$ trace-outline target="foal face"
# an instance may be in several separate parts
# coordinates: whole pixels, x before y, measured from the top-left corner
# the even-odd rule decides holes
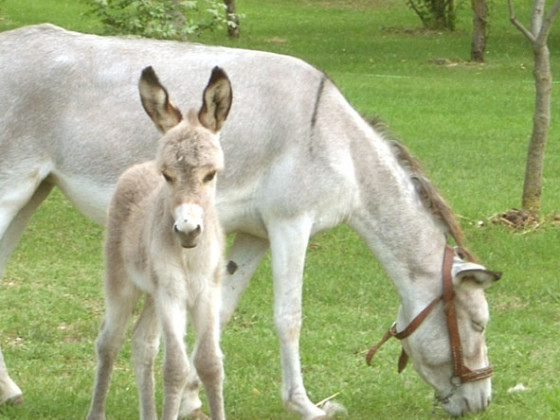
[[[203,103],[198,113],[192,110],[183,117],[179,109],[172,103],[166,90],[151,67],[147,67],[143,71],[139,83],[139,89],[142,105],[156,126],[164,135],[160,142],[156,158],[156,164],[165,180],[165,199],[167,203],[167,210],[174,220],[173,227],[182,247],[191,248],[197,245],[204,230],[205,211],[212,208],[216,187],[215,175],[223,169],[223,154],[218,139],[218,133],[226,119],[232,103],[232,94],[231,85],[225,72],[218,67],[213,68],[209,82],[203,93]]]
[[[216,186],[216,175],[223,170],[223,153],[219,143],[217,134],[202,126],[194,113],[189,113],[187,117],[173,129],[167,132],[161,141],[156,160],[159,169],[166,183],[166,191],[167,207],[174,220],[173,229],[179,240],[182,247],[191,249],[197,245],[204,229],[205,210],[213,206]]]

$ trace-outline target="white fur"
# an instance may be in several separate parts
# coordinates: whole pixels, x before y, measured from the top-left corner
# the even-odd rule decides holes
[[[52,183],[64,182],[66,195],[91,217],[101,223],[111,186],[125,168],[154,157],[156,132],[140,115],[136,82],[138,72],[157,56],[158,71],[188,109],[198,100],[209,69],[218,64],[227,70],[235,89],[235,104],[220,137],[227,168],[219,177],[217,202],[220,219],[226,232],[237,234],[228,256],[238,268],[224,278],[222,325],[227,323],[260,260],[270,247],[273,269],[275,326],[279,337],[282,366],[282,395],[285,405],[305,419],[327,415],[309,400],[304,386],[299,355],[302,286],[305,255],[310,236],[345,222],[365,241],[390,276],[400,298],[399,326],[405,325],[441,292],[441,261],[446,240],[437,222],[421,205],[408,173],[401,167],[380,134],[373,130],[347,102],[338,89],[321,71],[296,58],[255,51],[148,40],[107,38],[71,33],[47,24],[0,33],[0,191],[5,191],[14,179],[25,179],[37,161],[46,157],[54,164]],[[448,392],[451,364],[448,335],[442,312],[438,309],[404,345],[420,375],[441,396]],[[467,345],[466,364],[475,369],[487,363],[484,335],[470,328],[474,317],[483,318],[488,306],[482,289],[470,280],[468,286],[456,276],[461,338]],[[0,220],[7,228],[0,240],[0,271],[6,262],[33,211],[50,190],[51,186],[44,181],[35,192],[28,188],[10,214],[0,205]],[[444,407],[453,414],[484,409],[490,397],[490,379],[463,386]],[[0,376],[7,377],[6,367],[0,359]],[[95,191],[95,199],[87,200],[87,191]]]

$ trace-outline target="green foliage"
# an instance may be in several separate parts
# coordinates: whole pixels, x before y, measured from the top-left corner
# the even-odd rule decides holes
[[[428,29],[440,30],[445,29],[454,30],[455,28],[456,20],[455,9],[453,0],[407,0],[409,7],[412,8],[421,20],[424,26]]]
[[[121,35],[136,35],[151,38],[174,40],[185,40],[204,31],[226,26],[225,5],[222,0],[191,0],[187,1],[167,0],[91,0],[91,13],[99,18],[104,25],[106,34]]]

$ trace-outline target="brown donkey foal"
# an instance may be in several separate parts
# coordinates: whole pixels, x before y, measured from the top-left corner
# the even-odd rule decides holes
[[[162,134],[155,160],[131,167],[120,177],[110,206],[105,254],[106,262],[105,290],[106,312],[96,346],[98,362],[94,391],[88,419],[105,419],[105,402],[114,362],[123,341],[128,322],[141,295],[146,294],[144,306],[134,329],[132,340],[133,360],[140,400],[140,415],[142,419],[155,419],[153,364],[159,345],[159,335],[163,334],[165,346],[163,373],[164,398],[162,419],[177,420],[180,405],[189,412],[199,410],[201,404],[196,392],[187,392],[187,378],[195,378],[197,373],[205,386],[213,419],[224,419],[222,355],[219,346],[219,318],[224,239],[215,208],[216,174],[223,169],[223,156],[218,134],[229,112],[232,99],[231,85],[224,71],[215,66],[203,94],[203,104],[198,113],[191,109],[184,117],[173,104],[152,68],[148,67],[142,73],[139,84],[140,95],[144,108]],[[197,343],[192,357],[196,372],[191,369],[186,353],[184,339],[188,313],[197,334]]]

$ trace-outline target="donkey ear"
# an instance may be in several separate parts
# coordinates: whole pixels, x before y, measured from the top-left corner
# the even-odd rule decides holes
[[[453,278],[453,282],[456,287],[464,287],[472,289],[479,288],[483,289],[489,286],[493,283],[501,278],[502,273],[488,270],[484,267],[478,264],[463,262],[456,263],[455,259],[452,270]]]
[[[207,85],[203,93],[203,103],[198,115],[199,120],[202,125],[208,129],[216,133],[220,130],[228,115],[232,102],[232,91],[231,84],[225,72],[220,67],[214,67]]]
[[[160,82],[153,68],[150,66],[143,69],[139,84],[139,89],[141,100],[143,107],[154,123],[160,132],[165,133],[176,125],[182,120],[182,116],[180,110],[173,104],[169,98],[168,92]]]

